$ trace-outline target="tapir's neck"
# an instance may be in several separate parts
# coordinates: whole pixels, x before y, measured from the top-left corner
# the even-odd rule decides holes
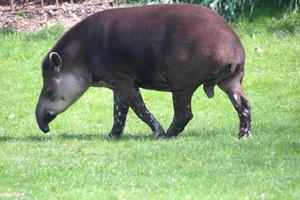
[[[114,79],[104,76],[106,77],[102,76],[97,76],[96,74],[92,73],[93,74],[92,77],[91,86],[94,87],[104,87],[109,88],[113,90],[116,87],[114,82],[112,80]]]

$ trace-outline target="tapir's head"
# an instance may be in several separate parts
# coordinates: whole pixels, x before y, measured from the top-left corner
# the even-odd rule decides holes
[[[76,61],[76,58],[72,59],[68,56],[64,56],[64,54],[53,51],[48,54],[45,58],[42,64],[43,85],[38,102],[36,108],[36,118],[39,128],[44,132],[49,132],[49,124],[58,114],[63,112],[71,105],[87,90],[88,86],[83,64],[79,61]]]

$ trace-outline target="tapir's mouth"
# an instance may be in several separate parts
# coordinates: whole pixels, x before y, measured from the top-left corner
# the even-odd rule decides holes
[[[38,123],[40,129],[45,133],[49,132],[50,131],[49,127],[49,123],[58,115],[53,113],[55,112],[46,112],[46,113],[43,118],[42,121],[42,123]]]

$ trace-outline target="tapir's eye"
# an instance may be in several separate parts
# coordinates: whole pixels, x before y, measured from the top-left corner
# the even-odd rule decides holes
[[[54,92],[53,90],[47,90],[45,94],[47,96],[45,97],[51,98],[53,96]]]

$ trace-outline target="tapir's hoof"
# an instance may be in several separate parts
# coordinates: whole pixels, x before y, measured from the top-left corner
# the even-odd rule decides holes
[[[159,139],[163,139],[165,136],[166,135],[163,129],[160,129],[160,130],[153,132],[153,137],[155,140]]]
[[[244,139],[249,138],[252,136],[251,131],[247,130],[248,131],[242,130],[241,129],[238,135],[239,140],[240,139]]]
[[[162,133],[158,134],[153,134],[153,139],[157,140],[160,139],[164,139],[165,137],[165,133]]]
[[[175,127],[170,127],[167,131],[167,132],[164,139],[169,139],[167,140],[171,139],[175,139],[179,134],[179,133],[183,131],[183,129],[173,128]]]
[[[120,139],[122,134],[111,132],[107,135],[108,139]]]

